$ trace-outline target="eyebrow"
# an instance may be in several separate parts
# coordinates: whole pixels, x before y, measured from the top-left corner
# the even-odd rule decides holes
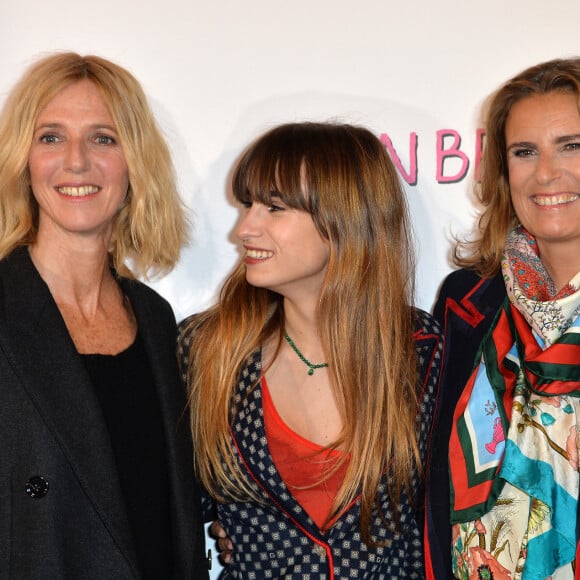
[[[50,129],[58,129],[65,126],[63,123],[53,122],[46,122],[48,123],[43,123],[35,127],[34,131]],[[92,130],[108,130],[117,134],[118,130],[115,126],[107,124],[95,124],[88,127]]]
[[[555,143],[557,143],[558,144],[576,140],[580,140],[580,134],[574,134],[572,135],[566,135],[556,138]]]
[[[531,142],[521,141],[520,142],[516,142],[505,145],[507,150],[514,148],[534,148],[535,144]]]
[[[533,142],[523,141],[511,143],[506,145],[506,149],[509,150],[515,148],[535,148],[537,144]],[[580,140],[580,134],[574,134],[570,135],[565,135],[557,137],[554,141],[555,144],[559,144],[566,143],[573,141]]]

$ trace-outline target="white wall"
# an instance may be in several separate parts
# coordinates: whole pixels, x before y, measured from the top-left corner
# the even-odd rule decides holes
[[[470,191],[473,179],[478,105],[496,86],[523,68],[549,58],[580,54],[580,3],[576,0],[487,0],[483,2],[416,0],[410,2],[326,0],[249,0],[240,3],[233,0],[122,0],[76,1],[0,0],[0,102],[28,64],[43,53],[65,49],[102,55],[130,69],[143,84],[172,148],[184,200],[195,213],[194,243],[184,254],[179,266],[171,275],[153,285],[172,302],[179,319],[210,304],[221,281],[238,256],[232,233],[238,211],[226,199],[227,176],[241,148],[267,127],[286,121],[336,119],[367,125],[378,134],[388,134],[406,172],[410,167],[409,141],[411,133],[417,134],[417,185],[407,187],[419,243],[418,305],[430,310],[439,282],[449,270],[450,235],[468,230],[475,212]],[[461,149],[471,162],[469,173],[451,183],[437,182],[437,132],[460,135]],[[446,160],[443,171],[448,180],[461,171],[460,158]],[[449,149],[454,140],[447,136],[443,145]]]

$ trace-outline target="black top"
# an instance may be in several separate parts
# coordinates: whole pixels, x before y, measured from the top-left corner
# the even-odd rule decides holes
[[[135,341],[128,349],[116,355],[88,354],[81,355],[96,391],[108,430],[126,505],[128,518],[134,540],[136,555],[144,579],[171,578],[172,547],[166,448],[158,399],[149,362],[141,337],[138,333]]]

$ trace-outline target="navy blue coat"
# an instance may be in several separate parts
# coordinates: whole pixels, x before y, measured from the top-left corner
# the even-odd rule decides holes
[[[448,448],[454,411],[458,400],[474,367],[475,359],[480,343],[490,327],[506,295],[504,283],[500,273],[491,279],[483,279],[472,271],[459,270],[450,274],[443,282],[434,311],[435,317],[443,327],[444,337],[444,350],[440,397],[436,418],[427,483],[427,535],[426,542],[428,578],[442,580],[453,577],[451,570],[450,490],[448,464]]]

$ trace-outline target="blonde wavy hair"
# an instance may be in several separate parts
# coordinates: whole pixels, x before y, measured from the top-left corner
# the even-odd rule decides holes
[[[36,120],[41,110],[63,89],[82,80],[89,80],[97,86],[110,112],[115,124],[128,168],[130,185],[127,201],[115,218],[110,250],[111,263],[120,274],[128,276],[166,273],[173,268],[187,239],[188,225],[183,206],[177,191],[174,171],[168,147],[157,125],[143,90],[138,82],[126,69],[97,56],[83,56],[73,53],[58,53],[44,58],[32,65],[11,92],[0,115],[0,181],[2,188],[0,199],[0,258],[6,257],[17,245],[29,245],[35,242],[38,226],[38,206],[31,191],[28,167],[28,159]],[[135,273],[125,263],[129,258]]]
[[[418,363],[413,337],[414,254],[405,195],[394,167],[382,143],[365,128],[339,124],[286,124],[271,130],[249,147],[238,163],[233,176],[233,193],[240,202],[255,201],[269,205],[274,194],[290,207],[310,213],[319,232],[329,242],[330,257],[318,307],[319,332],[328,357],[331,383],[344,425],[340,437],[330,448],[339,448],[350,458],[344,480],[333,505],[331,518],[361,494],[361,532],[368,545],[374,543],[370,530],[372,511],[378,509],[377,492],[380,479],[389,470],[388,492],[395,507],[403,488],[410,492],[413,470],[420,470],[415,418],[418,410]],[[196,448],[196,469],[203,484],[218,501],[256,499],[242,473],[236,468],[230,426],[238,375],[251,355],[271,336],[277,339],[279,349],[285,324],[281,295],[247,284],[244,263],[240,261],[222,288],[217,306],[195,318],[186,332],[191,332],[188,376],[190,385],[191,425]]]
[[[526,69],[508,81],[491,96],[486,107],[484,124],[486,131],[486,138],[481,168],[481,180],[476,189],[477,196],[483,207],[478,223],[478,232],[473,240],[458,241],[454,251],[454,262],[461,267],[473,269],[483,277],[491,277],[499,272],[506,239],[510,231],[519,223],[511,200],[505,136],[506,123],[512,108],[517,102],[530,96],[546,94],[553,92],[568,92],[575,96],[580,112],[580,58],[551,60]]]

